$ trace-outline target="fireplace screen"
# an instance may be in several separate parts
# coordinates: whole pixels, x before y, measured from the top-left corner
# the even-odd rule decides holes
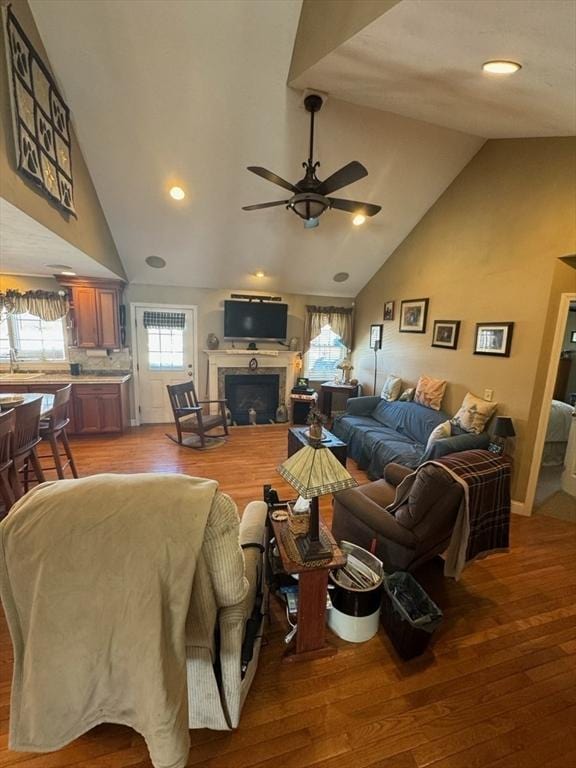
[[[256,413],[256,423],[261,424],[274,422],[277,408],[279,403],[279,375],[227,375],[225,379],[225,394],[232,417],[233,422],[239,425],[245,425],[250,423],[250,412],[252,408]]]

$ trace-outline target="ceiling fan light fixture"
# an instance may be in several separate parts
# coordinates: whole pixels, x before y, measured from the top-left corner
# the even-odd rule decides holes
[[[522,68],[521,64],[517,62],[509,60],[490,60],[482,63],[482,70],[490,74],[501,75],[507,75],[512,74],[518,71]]]
[[[300,193],[293,196],[289,202],[289,207],[299,216],[304,220],[315,219],[322,215],[329,206],[329,201],[322,196],[314,193]]]
[[[353,218],[352,222],[355,226],[359,226],[365,223],[366,219],[366,217],[364,214],[358,213]]]
[[[319,226],[319,219],[317,218],[312,218],[304,220],[304,227],[308,229],[313,228],[315,228]]]

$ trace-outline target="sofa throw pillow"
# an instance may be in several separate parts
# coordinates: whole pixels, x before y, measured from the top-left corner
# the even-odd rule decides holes
[[[404,389],[399,398],[400,401],[407,402],[412,401],[414,397],[415,389],[414,387],[409,387],[405,389]]]
[[[382,388],[380,398],[390,402],[397,400],[400,394],[402,386],[402,380],[398,377],[393,375],[389,375],[386,380]]]
[[[487,422],[496,410],[498,404],[494,402],[490,402],[476,396],[468,392],[465,397],[461,407],[451,420],[452,424],[467,432],[479,434],[483,431]]]
[[[431,433],[428,439],[426,446],[426,451],[428,451],[433,443],[438,440],[446,438],[451,436],[451,428],[452,426],[450,420],[446,420],[437,426]]]
[[[426,376],[421,376],[418,381],[414,397],[414,401],[423,406],[436,410],[440,410],[447,383],[446,381]]]

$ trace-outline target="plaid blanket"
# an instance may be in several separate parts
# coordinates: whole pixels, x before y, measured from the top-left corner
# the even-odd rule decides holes
[[[510,486],[511,464],[507,458],[495,455],[485,450],[472,450],[447,455],[434,462],[450,473],[464,488],[463,507],[459,511],[455,529],[459,529],[464,540],[457,556],[456,567],[461,570],[465,564],[475,559],[497,551],[506,551],[509,547],[510,509],[511,509]]]
[[[395,502],[387,508],[392,513],[407,500],[417,472],[429,463],[440,467],[451,475],[463,488],[462,500],[446,555],[444,575],[458,578],[466,564],[475,559],[497,551],[507,551],[509,544],[510,508],[510,483],[511,465],[508,459],[493,454],[486,450],[470,450],[447,455],[439,459],[422,464],[415,472],[405,478],[398,486]]]

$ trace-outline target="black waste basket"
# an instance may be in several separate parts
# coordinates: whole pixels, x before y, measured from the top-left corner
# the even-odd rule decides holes
[[[409,572],[398,571],[392,574],[385,574],[382,610],[381,614],[382,622],[394,647],[403,660],[408,660],[422,654],[429,644],[432,634],[442,621],[443,613]]]

